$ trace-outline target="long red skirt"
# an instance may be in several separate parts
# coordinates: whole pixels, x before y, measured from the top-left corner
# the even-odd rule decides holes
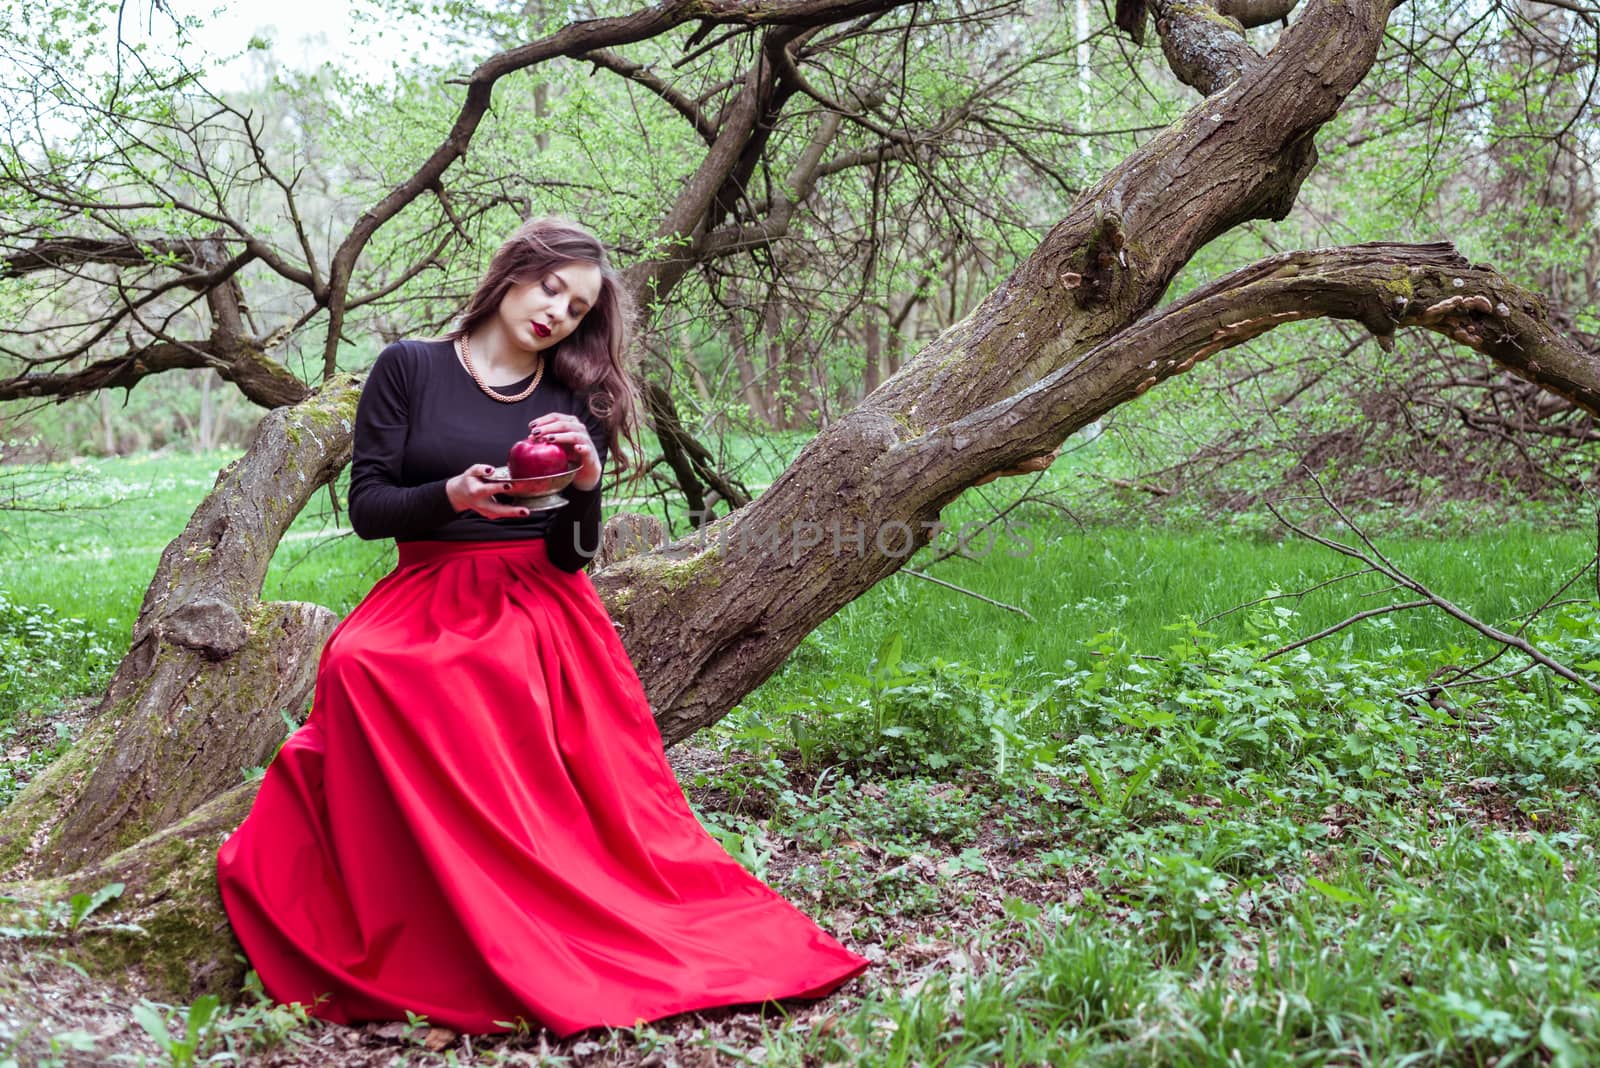
[[[667,762],[641,684],[587,575],[565,573],[549,562],[542,542],[402,543],[399,564],[338,627],[322,652],[312,713],[269,766],[253,810],[217,854],[221,894],[233,927],[269,995],[339,1023],[404,1018],[407,1010],[459,1031],[490,1034],[522,1021],[564,1034],[595,1026],[624,1026],[704,1007],[826,995],[867,966],[730,857],[698,824]]]

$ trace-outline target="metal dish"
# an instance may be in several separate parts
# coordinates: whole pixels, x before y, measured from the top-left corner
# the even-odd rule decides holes
[[[522,479],[511,479],[507,466],[501,466],[494,469],[488,480],[508,483],[498,496],[507,502],[534,511],[556,510],[568,502],[560,494],[574,479],[579,469],[575,466],[566,471],[551,475]]]

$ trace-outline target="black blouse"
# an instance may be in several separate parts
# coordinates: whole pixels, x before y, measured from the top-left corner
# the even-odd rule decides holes
[[[381,351],[361,393],[356,417],[348,507],[352,527],[364,539],[467,541],[545,538],[551,562],[571,573],[588,563],[598,548],[601,510],[599,486],[585,492],[569,486],[564,507],[519,518],[489,520],[473,512],[458,512],[449,504],[445,482],[476,464],[504,465],[511,445],[526,436],[530,420],[554,411],[576,415],[585,422],[603,467],[608,445],[604,422],[590,412],[587,403],[547,371],[533,395],[513,404],[486,397],[459,362],[451,342],[402,340]],[[526,387],[531,377],[495,390],[512,396]]]

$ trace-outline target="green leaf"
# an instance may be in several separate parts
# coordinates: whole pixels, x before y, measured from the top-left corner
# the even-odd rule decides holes
[[[126,886],[119,882],[109,884],[95,891],[93,895],[81,893],[73,895],[69,900],[70,915],[68,925],[70,930],[76,930],[84,920],[108,902],[122,895]]]
[[[168,1029],[165,1017],[159,1012],[155,1005],[147,1001],[142,1001],[131,1009],[131,1014],[135,1022],[155,1040],[162,1050],[172,1054],[174,1047],[173,1039]]]
[[[1309,886],[1336,903],[1344,905],[1357,906],[1364,904],[1364,898],[1351,891],[1315,877],[1307,876],[1307,882]]]
[[[1551,1063],[1558,1068],[1579,1068],[1590,1063],[1589,1058],[1578,1047],[1569,1033],[1559,1026],[1547,1015],[1540,1028],[1539,1037],[1541,1045],[1552,1053]]]
[[[892,675],[900,664],[904,643],[902,634],[896,630],[879,647],[873,661],[871,672],[874,677],[881,678]]]
[[[196,999],[189,1009],[186,1028],[188,1045],[191,1050],[198,1051],[201,1037],[220,1008],[220,1000],[214,995],[207,994]]]

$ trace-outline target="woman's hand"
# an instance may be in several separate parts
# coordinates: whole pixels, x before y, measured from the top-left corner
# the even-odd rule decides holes
[[[596,449],[584,423],[576,416],[551,412],[528,423],[530,431],[565,448],[579,462],[580,468],[573,481],[572,486],[581,491],[593,490],[600,482],[602,470]]]
[[[471,511],[490,519],[527,517],[530,513],[526,508],[502,504],[494,500],[495,495],[506,491],[508,483],[489,479],[495,468],[486,464],[473,466],[446,482],[446,491],[450,502],[457,512]]]

